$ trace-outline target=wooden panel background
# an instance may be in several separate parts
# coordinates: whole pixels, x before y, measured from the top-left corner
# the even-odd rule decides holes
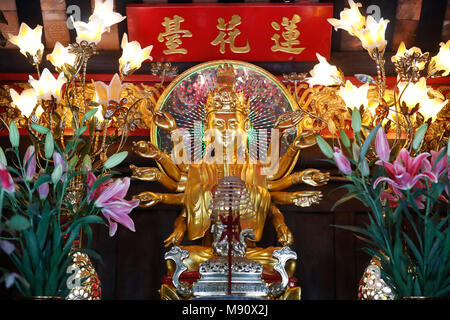
[[[296,275],[302,288],[302,299],[356,299],[358,282],[370,258],[361,251],[362,243],[349,232],[332,227],[332,225],[363,225],[366,218],[365,209],[357,201],[349,202],[331,211],[331,207],[343,193],[334,190],[340,183],[331,183],[321,189],[325,195],[322,202],[309,208],[301,208],[293,206],[279,206],[294,236],[293,249],[299,254]],[[102,282],[104,299],[157,299],[161,276],[165,273],[163,240],[172,232],[172,224],[179,212],[177,208],[163,205],[148,209],[137,209],[131,214],[137,226],[135,234],[120,226],[115,237],[109,238],[107,228],[95,228],[94,248],[103,256],[103,264],[94,261]],[[390,20],[386,34],[389,44],[386,54],[387,75],[395,74],[389,59],[394,54],[402,38],[408,47],[414,45],[432,53],[438,49],[439,42],[449,40],[450,0],[360,0],[363,4],[362,13],[371,5],[378,5],[381,9],[381,16]],[[357,73],[374,73],[375,69],[372,61],[357,42],[342,31],[333,32],[331,62],[341,67],[347,77]],[[45,24],[45,6],[65,1],[40,0],[1,0],[0,7],[11,24],[0,26],[0,30],[12,32],[24,21],[33,27],[37,24]],[[126,30],[126,23],[121,23],[103,48],[113,50],[105,50],[90,60],[87,73],[115,73],[119,69],[115,62],[120,56],[119,41]],[[34,73],[33,69],[13,46],[0,49],[0,73]],[[261,62],[257,64],[276,75],[291,72],[308,72],[315,63],[305,62],[287,62],[269,63]],[[317,146],[304,151],[297,165],[296,170],[313,167],[334,171],[326,163],[319,160],[322,156]],[[115,0],[116,9],[124,15],[126,5],[131,3],[200,2],[204,0],[184,1],[158,0]],[[81,19],[86,22],[91,10],[91,0],[66,0],[65,6],[78,5],[81,9]],[[120,169],[124,176],[130,175],[128,165],[149,166],[149,161],[131,154]],[[136,194],[146,190],[165,191],[155,183],[146,183],[134,181],[128,195]],[[260,246],[276,245],[276,236],[269,222]],[[347,0],[321,1],[311,2],[334,2],[334,17],[339,17],[339,13],[347,4]],[[17,297],[16,290],[6,290],[0,284],[0,299]],[[196,63],[177,63],[180,73]],[[138,73],[147,74],[151,71],[148,63]],[[0,265],[9,265],[4,255],[0,254]],[[70,42],[75,39],[75,31],[69,30]],[[5,137],[0,137],[0,145],[8,144]],[[59,6],[49,8],[61,12],[65,12]],[[291,190],[309,189],[303,186],[296,186]],[[51,67],[47,61],[43,61],[42,67]],[[47,51],[52,51],[52,46],[47,44]],[[133,137],[138,141],[146,137]],[[282,1],[263,1],[268,2],[286,2]]]

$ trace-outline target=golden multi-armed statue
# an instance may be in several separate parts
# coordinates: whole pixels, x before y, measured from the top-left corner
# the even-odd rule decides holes
[[[155,193],[147,191],[133,197],[139,199],[141,206],[148,207],[161,203],[182,206],[181,214],[175,220],[173,233],[164,241],[166,246],[179,246],[187,230],[187,240],[202,239],[202,244],[180,247],[189,252],[189,257],[183,260],[189,271],[196,271],[201,263],[213,257],[210,213],[209,209],[214,189],[220,179],[229,176],[239,177],[245,184],[255,213],[250,219],[241,220],[241,229],[252,228],[255,241],[247,241],[246,258],[263,264],[264,273],[274,274],[273,266],[276,262],[272,255],[276,247],[260,248],[254,244],[261,239],[265,222],[268,218],[275,228],[279,242],[284,246],[293,244],[293,237],[277,204],[294,204],[298,206],[306,207],[319,202],[322,196],[321,191],[308,191],[286,192],[281,190],[301,182],[313,186],[323,186],[329,179],[329,173],[323,173],[316,169],[309,169],[299,172],[291,173],[299,156],[300,150],[316,144],[313,132],[303,130],[300,124],[304,114],[300,111],[292,111],[279,117],[274,129],[278,129],[279,135],[272,135],[272,142],[267,153],[272,162],[264,163],[250,158],[246,141],[251,122],[249,116],[249,106],[242,93],[237,93],[235,89],[235,73],[232,65],[225,64],[217,69],[216,89],[209,93],[205,106],[203,124],[208,137],[203,158],[195,163],[187,163],[173,160],[172,157],[159,150],[155,145],[144,141],[134,142],[134,151],[141,156],[154,159],[159,167],[141,167],[131,166],[133,178],[148,181],[158,181],[173,193]],[[171,133],[178,129],[176,122],[170,114],[162,111],[156,111],[153,120],[158,127]],[[288,129],[298,126],[299,134],[280,158],[273,147],[279,145],[283,133]],[[290,260],[286,267],[287,272],[291,277],[295,269],[295,260]],[[170,275],[174,272],[173,260],[168,260],[167,266]],[[184,142],[180,139],[173,142],[174,146]]]

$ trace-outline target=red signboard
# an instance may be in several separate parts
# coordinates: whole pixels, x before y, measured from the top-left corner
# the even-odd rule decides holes
[[[326,3],[272,4],[268,3],[260,4],[245,3],[241,4],[215,4],[127,5],[127,17],[129,41],[136,40],[143,46],[153,45],[152,55],[155,61],[204,61],[220,59],[231,59],[249,61],[317,61],[316,52],[328,59],[330,55],[331,35],[331,25],[326,21],[333,16],[333,5]]]

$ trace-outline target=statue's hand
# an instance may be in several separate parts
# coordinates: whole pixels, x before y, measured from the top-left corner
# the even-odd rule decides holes
[[[274,128],[283,131],[289,128],[296,126],[303,118],[303,112],[299,110],[295,110],[297,111],[293,111],[287,112],[279,116],[275,124]]]
[[[322,192],[320,191],[300,191],[292,193],[292,202],[297,206],[304,207],[308,207],[312,205],[312,204],[319,203],[322,197]]]
[[[169,113],[159,110],[154,114],[154,115],[153,119],[155,124],[162,129],[170,131],[177,129],[177,126],[175,120]]]
[[[186,225],[184,224],[181,224],[177,225],[171,235],[166,239],[164,241],[166,247],[173,245],[178,246],[181,242],[184,236],[184,234],[186,230]]]
[[[131,178],[146,181],[159,181],[161,174],[161,173],[158,168],[154,167],[142,167],[142,168],[134,166],[135,165],[130,165],[130,169],[132,170],[132,174]]]
[[[154,145],[145,141],[139,141],[137,142],[133,141],[133,148],[134,152],[143,157],[155,159],[161,154],[161,151]]]
[[[140,200],[139,206],[142,207],[151,207],[155,205],[161,201],[162,199],[162,195],[160,194],[155,193],[151,192],[144,192],[137,195],[135,195],[131,198]]]
[[[313,131],[306,131],[301,133],[296,137],[296,138],[293,143],[294,148],[298,149],[297,150],[310,147],[316,144],[316,139]]]
[[[290,246],[293,242],[293,237],[291,232],[287,226],[288,225],[283,224],[279,226],[278,225],[277,231],[276,229],[277,233],[278,241],[284,246]]]
[[[304,171],[303,172],[301,178],[303,183],[313,186],[322,186],[326,184],[329,180],[330,176],[330,172],[323,173],[319,171],[321,170],[315,169],[308,169]]]

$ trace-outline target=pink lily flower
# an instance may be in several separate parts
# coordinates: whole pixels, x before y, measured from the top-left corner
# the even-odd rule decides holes
[[[8,170],[5,165],[3,165],[0,161],[0,176],[1,188],[5,190],[9,194],[14,192],[15,190],[15,185],[13,180]]]
[[[382,127],[377,132],[375,140],[375,149],[378,156],[381,161],[389,162],[390,153],[390,149],[388,141],[385,133]]]
[[[416,186],[420,179],[429,179],[434,182],[438,182],[435,173],[427,170],[423,170],[419,173],[422,163],[431,154],[427,153],[422,153],[414,158],[410,156],[409,152],[405,149],[402,149],[393,164],[380,160],[375,163],[379,165],[383,165],[389,177],[379,177],[375,182],[373,188],[375,188],[380,182],[384,181],[388,182],[389,186],[400,190],[408,190]]]
[[[134,232],[135,228],[133,220],[129,217],[130,211],[139,205],[139,200],[134,200],[128,201],[124,199],[128,191],[130,184],[130,178],[126,176],[126,178],[107,181],[98,186],[94,192],[90,194],[89,200],[93,200],[96,207],[101,208],[101,210],[108,222],[110,227],[109,233],[111,237],[116,233],[117,227],[117,222],[128,228],[130,230]],[[92,186],[97,179],[90,171],[88,174],[88,179],[87,183],[89,188],[92,188]]]
[[[334,147],[334,151],[336,151],[332,154],[334,155],[334,159],[339,170],[346,175],[348,175],[352,173],[351,165],[349,160],[346,158],[341,149]]]
[[[432,171],[438,178],[442,176],[445,172],[447,169],[447,176],[449,180],[450,178],[450,174],[448,156],[446,153],[444,156],[440,161],[436,162],[437,159],[441,153],[442,152],[446,152],[445,147],[443,148],[437,152],[433,150],[431,152],[431,157],[430,161],[426,160],[422,163],[422,168],[427,171]],[[449,185],[445,186],[445,190],[448,196],[449,196],[449,191],[448,186]]]
[[[36,171],[36,162],[35,149],[33,145],[30,145],[27,149],[25,155],[24,154],[23,164],[24,168],[26,168],[25,180],[28,181],[32,180]]]

